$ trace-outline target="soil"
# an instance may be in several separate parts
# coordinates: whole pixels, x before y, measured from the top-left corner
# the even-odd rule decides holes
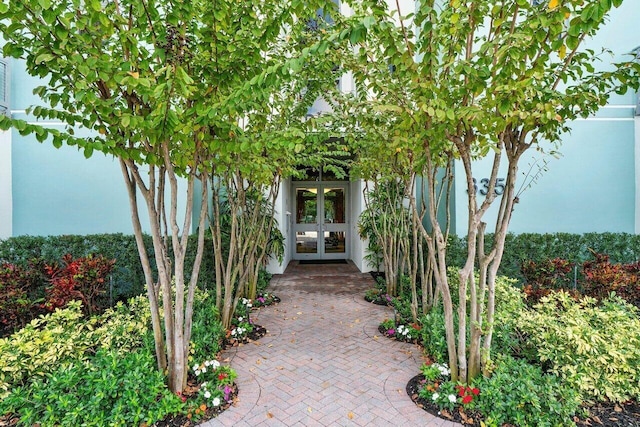
[[[600,403],[594,406],[582,408],[590,415],[586,418],[575,417],[574,420],[577,426],[602,427],[640,427],[640,405],[636,400],[622,404],[606,403]],[[416,405],[435,416],[462,424],[466,426],[479,426],[483,418],[480,414],[474,411],[466,411],[461,408],[451,412],[445,410],[441,410],[431,402],[425,399],[420,398],[418,391],[421,383],[425,378],[421,375],[417,375],[410,380],[406,387],[407,393]],[[509,425],[505,425],[501,427],[516,427]]]
[[[238,388],[236,384],[232,385],[233,390],[230,396],[230,401],[218,407],[211,407],[206,409],[204,413],[192,418],[190,415],[181,414],[156,422],[152,427],[185,427],[196,426],[217,416],[236,403],[238,392]],[[182,395],[188,399],[193,396],[197,396],[197,394],[200,386],[195,384],[195,380],[190,379],[187,387]]]
[[[378,326],[378,331],[384,336],[390,339],[392,339],[398,341],[410,343],[415,344],[419,344],[418,339],[417,337],[410,339],[405,338],[407,337],[402,337],[402,338],[397,335],[389,335],[386,328],[382,325],[382,324]]]
[[[387,306],[391,306],[391,305],[387,300],[382,298],[382,295],[379,295],[374,298],[369,298],[369,297],[365,295],[364,299],[368,302],[376,305]]]
[[[242,339],[237,339],[230,336],[223,340],[222,348],[225,349],[247,343],[253,341],[255,341],[265,336],[268,331],[263,327],[259,325],[253,324],[253,330],[248,334],[246,338]]]

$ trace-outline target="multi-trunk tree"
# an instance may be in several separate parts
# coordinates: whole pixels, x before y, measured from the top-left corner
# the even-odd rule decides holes
[[[575,118],[591,116],[615,92],[623,92],[629,87],[638,88],[638,63],[630,62],[612,65],[605,71],[595,70],[593,64],[602,57],[582,45],[603,25],[611,8],[620,6],[622,0],[553,0],[532,2],[528,0],[452,0],[446,1],[418,0],[414,10],[388,10],[384,4],[373,1],[354,4],[355,14],[350,19],[345,38],[357,46],[355,58],[350,61],[361,91],[370,104],[370,109],[388,117],[383,122],[387,139],[378,138],[381,129],[361,129],[362,136],[373,153],[386,149],[403,155],[408,163],[405,174],[419,174],[424,181],[424,198],[428,203],[424,221],[414,221],[428,246],[427,257],[444,309],[449,362],[453,381],[469,382],[489,366],[495,303],[495,280],[504,250],[505,237],[517,202],[516,185],[519,163],[526,150],[555,148]],[[448,280],[447,247],[448,224],[439,213],[439,202],[447,201],[446,192],[452,179],[452,163],[461,171],[455,178],[464,180],[467,196],[467,257],[464,265],[455,266],[460,281],[456,306]],[[491,163],[485,198],[478,198],[474,178],[480,158]],[[487,212],[492,205],[498,205],[493,230],[487,226]],[[413,194],[408,194],[415,215],[420,216],[422,210]],[[489,231],[493,231],[493,239],[485,239]]]
[[[210,195],[209,184],[215,175],[226,177],[232,162],[240,163],[263,178],[275,179],[282,156],[271,157],[271,152],[284,153],[291,160],[299,134],[289,132],[287,120],[273,119],[272,105],[288,82],[295,80],[305,62],[297,59],[306,41],[290,38],[323,8],[329,10],[333,2],[266,1],[257,3],[224,1],[175,2],[168,0],[116,1],[81,0],[12,0],[0,4],[0,29],[4,43],[3,55],[25,60],[27,72],[42,79],[35,92],[43,102],[28,111],[35,118],[61,121],[66,126],[54,128],[4,117],[0,121],[3,130],[13,126],[23,134],[33,133],[39,141],[49,140],[57,147],[76,144],[88,158],[96,150],[118,158],[130,199],[132,221],[150,300],[158,368],[167,373],[169,388],[180,392],[186,383],[194,293],[202,258]],[[184,264],[190,233],[194,227],[197,233],[197,250],[191,266]],[[152,251],[145,247],[142,230],[147,227],[152,237]],[[93,130],[93,136],[82,138],[74,136],[78,128]],[[230,282],[225,292],[235,295],[239,283]],[[197,192],[202,202],[198,212],[192,212]],[[288,97],[283,104],[295,105]],[[279,131],[281,138],[272,138]]]

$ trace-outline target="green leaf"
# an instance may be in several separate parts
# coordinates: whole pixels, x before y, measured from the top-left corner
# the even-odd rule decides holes
[[[48,62],[54,59],[54,55],[53,55],[49,53],[45,53],[38,55],[35,60],[35,63],[38,64]]]

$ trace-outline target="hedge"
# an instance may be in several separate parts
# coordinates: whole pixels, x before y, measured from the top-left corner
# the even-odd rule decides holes
[[[111,276],[109,292],[113,301],[124,300],[145,292],[145,280],[134,236],[117,233],[115,234],[78,235],[44,236],[25,236],[13,237],[0,241],[0,264],[5,262],[27,267],[30,259],[40,259],[47,263],[61,263],[64,254],[70,254],[75,258],[82,257],[92,254],[100,254],[107,258],[116,260],[115,268]],[[212,244],[211,239],[205,239],[205,255],[203,259],[198,283],[201,288],[211,288],[214,282],[215,272],[212,256],[205,256],[212,253]],[[190,236],[186,264],[187,268],[186,275],[191,276],[189,266],[195,257],[197,241],[197,236]],[[149,257],[155,269],[155,263],[153,257],[151,236],[144,235],[145,243],[149,251]]]
[[[528,260],[538,262],[552,258],[563,258],[580,266],[584,261],[594,258],[590,250],[609,255],[612,263],[632,263],[640,260],[640,235],[624,233],[597,233],[575,234],[564,233],[544,234],[529,233],[515,234],[511,233],[507,235],[503,258],[498,274],[517,279],[521,282],[525,280],[520,270],[523,261]],[[449,265],[459,267],[464,265],[466,254],[466,238],[451,236],[449,240],[448,259]],[[493,235],[488,233],[486,240],[488,245],[492,243]]]

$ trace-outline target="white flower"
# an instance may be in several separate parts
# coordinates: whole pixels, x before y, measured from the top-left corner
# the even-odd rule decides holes
[[[248,308],[251,308],[252,306],[251,302],[250,304],[249,302],[247,305]]]
[[[217,397],[212,400],[212,405],[215,407],[219,406],[221,403],[221,401],[219,397]]]
[[[204,394],[205,399],[209,399],[211,397],[211,393],[208,391],[207,390]]]
[[[195,370],[195,372],[194,372],[196,376],[199,376],[201,372],[199,371],[201,370]]]
[[[207,368],[210,364],[210,362],[209,361],[205,361],[204,364]]]
[[[207,386],[207,382],[203,382],[201,385],[201,388],[206,390]]]
[[[195,371],[198,370],[199,366],[200,365],[195,364],[197,365],[194,365],[192,369]]]
[[[238,320],[240,322],[244,321],[243,320],[243,317],[239,317]]]
[[[235,336],[237,334],[237,330],[235,329],[233,329],[231,333],[232,336]]]
[[[407,339],[411,339],[411,336],[409,335],[407,335]]]
[[[397,327],[398,332],[400,332],[404,329],[404,325],[401,325]]]
[[[408,334],[408,330],[406,329],[405,328],[402,332],[403,335],[407,335]]]
[[[213,362],[212,360],[212,365],[214,370],[219,368],[220,367],[220,363],[216,360],[214,360]]]
[[[434,393],[432,396],[432,400],[435,401],[438,399],[439,395],[438,393]]]
[[[455,395],[451,394],[448,396],[448,400],[452,403],[455,403],[457,399]]]
[[[201,371],[202,373],[206,373],[207,372],[207,368],[205,367],[203,367]]]

